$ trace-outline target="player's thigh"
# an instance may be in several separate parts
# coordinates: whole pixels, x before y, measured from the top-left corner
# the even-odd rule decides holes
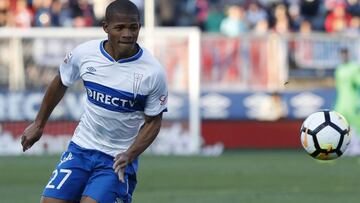
[[[40,203],[76,203],[78,202],[64,200],[58,199],[47,197],[42,197],[40,201]]]
[[[44,189],[42,196],[48,198],[59,199],[72,202],[79,202],[82,196],[83,191],[87,183],[90,173],[88,165],[89,164],[81,153],[66,152],[62,157],[61,161],[53,172],[51,177]]]
[[[99,203],[97,201],[92,198],[88,196],[83,196],[80,202],[81,203]]]
[[[119,202],[130,203],[132,198],[132,194],[135,188],[136,183],[136,179],[132,178],[127,174],[125,174],[125,182],[119,181],[117,174],[114,173],[113,169],[104,169],[93,173],[89,180],[90,184],[87,185],[84,191],[83,195],[91,198],[97,201],[102,203],[113,202]],[[85,203],[84,201],[80,203]]]

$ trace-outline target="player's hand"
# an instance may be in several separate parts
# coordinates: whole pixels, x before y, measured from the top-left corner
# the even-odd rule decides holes
[[[38,141],[41,137],[43,132],[43,129],[38,125],[34,122],[30,124],[24,131],[21,138],[21,144],[23,148],[23,152],[24,152],[30,148],[31,148],[34,143]]]
[[[124,178],[125,169],[128,163],[131,163],[130,158],[126,152],[122,152],[124,153],[119,153],[114,159],[114,161],[113,168],[118,175],[120,181],[123,182],[125,181]]]

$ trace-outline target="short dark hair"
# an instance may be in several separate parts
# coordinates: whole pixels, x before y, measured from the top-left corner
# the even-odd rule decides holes
[[[140,21],[140,14],[138,9],[136,5],[130,1],[128,0],[115,0],[107,6],[105,14],[105,20],[106,22],[110,22],[111,21],[113,16],[117,13],[129,14],[138,16],[138,20]]]

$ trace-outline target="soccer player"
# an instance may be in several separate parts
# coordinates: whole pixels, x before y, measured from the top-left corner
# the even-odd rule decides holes
[[[346,118],[349,123],[351,127],[351,141],[345,153],[347,155],[353,156],[360,155],[360,115],[359,102],[360,80],[360,65],[354,61],[350,59],[349,51],[347,48],[343,48],[340,50],[341,58],[341,63],[335,70],[336,93],[337,93],[335,106],[335,110],[342,114]]]
[[[167,88],[165,71],[158,61],[146,50],[136,44],[140,28],[140,16],[137,7],[128,0],[116,0],[108,5],[103,28],[108,36],[106,40],[95,40],[83,43],[66,56],[65,60],[60,66],[59,73],[53,80],[47,89],[39,111],[34,122],[27,127],[22,135],[21,142],[24,151],[28,150],[33,144],[41,138],[44,127],[52,111],[64,95],[67,88],[79,79],[83,80],[87,95],[84,112],[66,151],[62,156],[43,192],[41,200],[42,203],[71,203],[75,202],[88,203],[101,202],[99,203],[130,202],[136,185],[136,173],[138,166],[138,156],[150,145],[157,135],[160,129],[162,118],[162,113],[167,110]]]

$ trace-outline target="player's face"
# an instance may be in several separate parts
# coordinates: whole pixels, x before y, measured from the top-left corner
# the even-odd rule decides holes
[[[109,43],[116,52],[125,53],[132,52],[136,44],[140,28],[140,24],[139,19],[137,15],[122,14],[118,13],[113,16],[110,22],[105,22],[103,27],[108,36]]]

